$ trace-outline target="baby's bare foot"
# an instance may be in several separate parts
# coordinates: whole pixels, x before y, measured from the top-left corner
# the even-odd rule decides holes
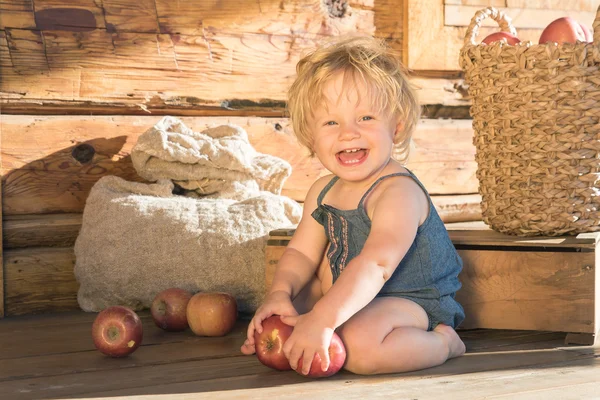
[[[466,350],[466,348],[463,342],[453,328],[447,325],[439,324],[435,329],[434,327],[434,331],[440,334],[446,339],[448,346],[449,352],[448,359],[460,356],[464,354]]]
[[[241,352],[246,355],[250,355],[255,354],[255,345],[253,344],[249,344],[248,340],[247,339],[241,347]]]

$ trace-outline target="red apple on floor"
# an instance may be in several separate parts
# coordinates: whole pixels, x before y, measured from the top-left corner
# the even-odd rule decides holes
[[[563,17],[555,20],[548,25],[543,31],[540,37],[539,42],[540,44],[544,44],[548,42],[555,42],[559,44],[566,43],[576,43],[577,40],[584,42],[586,42],[586,38],[584,30],[580,24],[574,19],[570,17]]]
[[[189,301],[192,296],[192,292],[179,288],[169,288],[158,293],[155,297],[151,305],[151,314],[156,325],[160,328],[167,331],[182,331],[188,328],[187,311],[187,306]]]
[[[262,321],[262,325],[263,329],[261,333],[255,331],[254,336],[256,355],[260,362],[266,366],[274,369],[283,371],[292,369],[287,358],[283,352],[283,346],[285,342],[289,337],[293,331],[293,327],[285,324],[281,320],[279,315],[273,315]]]
[[[232,330],[237,320],[237,304],[235,298],[230,294],[222,292],[200,292],[191,297],[188,303],[186,311],[187,319],[191,329],[197,336],[224,336]]]
[[[313,378],[327,377],[336,374],[343,366],[346,359],[346,352],[345,347],[340,337],[334,332],[328,351],[329,353],[330,363],[328,368],[325,372],[321,368],[321,358],[319,354],[315,354],[311,366],[310,370],[307,376]],[[298,363],[296,371],[300,374],[302,370],[303,359],[301,358]]]
[[[142,323],[138,315],[132,309],[122,306],[112,306],[105,309],[98,314],[92,326],[92,337],[96,348],[104,354],[113,357],[123,357],[135,351],[140,345],[142,341],[143,335]]]
[[[482,43],[489,44],[491,44],[497,41],[501,41],[502,39],[506,39],[506,40],[509,45],[514,45],[521,42],[521,40],[517,37],[508,32],[500,31],[501,32],[496,32],[489,35],[485,37],[482,41]]]

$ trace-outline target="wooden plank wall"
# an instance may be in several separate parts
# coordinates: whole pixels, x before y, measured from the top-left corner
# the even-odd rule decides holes
[[[404,44],[404,1],[385,0],[376,2],[319,0],[211,2],[202,1],[176,2],[163,0],[8,0],[0,2],[0,73],[2,206],[4,259],[0,280],[0,315],[15,315],[77,308],[73,247],[89,190],[100,177],[113,174],[129,180],[139,180],[128,156],[138,137],[164,115],[177,115],[196,131],[212,124],[235,123],[246,129],[256,150],[283,157],[295,168],[282,193],[301,202],[311,182],[326,171],[295,142],[285,112],[285,93],[293,78],[298,57],[323,38],[348,32],[361,32],[383,38],[402,55]],[[435,198],[435,204],[448,221],[480,219],[471,126],[468,117],[468,102],[459,71],[412,71],[411,78],[419,94],[424,116],[416,133],[409,166],[422,178]]]

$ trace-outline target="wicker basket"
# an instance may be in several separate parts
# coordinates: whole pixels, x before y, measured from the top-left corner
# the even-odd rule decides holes
[[[494,19],[502,30],[517,34],[509,17],[491,7],[476,12],[467,31],[459,62],[464,72],[472,101],[471,112],[473,122],[479,190],[482,197],[482,213],[484,222],[496,231],[522,236],[575,234],[600,230],[600,47],[600,7],[593,24],[594,43],[558,44],[550,43],[541,45],[527,42],[512,46],[503,41],[488,45],[475,44],[481,22],[488,18]]]

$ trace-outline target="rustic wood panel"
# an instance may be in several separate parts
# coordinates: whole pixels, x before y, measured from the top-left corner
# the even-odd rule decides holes
[[[506,0],[444,0],[444,5],[467,5],[483,7],[491,6],[498,7],[502,7],[506,6]]]
[[[5,29],[8,25],[15,28],[32,29],[36,27],[33,9],[33,0],[11,0],[7,1],[3,1],[0,5],[0,29]]]
[[[20,215],[6,216],[3,222],[3,249],[9,249],[32,247],[73,247],[81,226],[82,220],[82,214],[43,214],[41,215]]]
[[[463,305],[467,316],[462,326],[466,328],[475,328],[543,330],[594,333],[598,323],[595,319],[595,289],[598,284],[594,253],[521,251],[475,250],[458,250],[465,266],[460,277],[463,286],[457,294],[458,301]]]
[[[3,249],[11,249],[31,247],[69,247],[73,246],[81,228],[82,220],[82,213],[71,213],[67,214],[42,214],[8,215],[3,219]],[[456,221],[481,221],[480,195],[433,196],[432,200],[440,216],[444,222],[452,224]],[[474,237],[465,232],[465,237]],[[470,233],[479,234],[475,231]]]
[[[128,32],[159,33],[160,31],[157,15],[157,2],[154,0],[140,0],[133,2],[129,0],[103,0],[102,2],[107,30],[111,31]]]
[[[40,73],[48,72],[49,67],[44,52],[44,48],[43,39],[39,31],[25,30],[14,29],[6,32],[6,44],[9,51],[9,59],[16,74],[27,71],[32,65],[36,66]],[[14,50],[12,51],[9,49],[18,49],[19,51]]]
[[[133,108],[152,110],[177,107],[192,109],[212,107],[221,110],[256,108],[282,110],[285,93],[295,73],[295,65],[301,54],[322,38],[349,32],[359,32],[385,38],[397,51],[402,51],[402,34],[403,8],[391,0],[374,3],[360,1],[318,2],[311,0],[297,0],[288,3],[247,0],[216,5],[210,2],[173,2],[165,0],[113,0],[101,2],[90,0],[15,1],[0,3],[1,28],[0,52],[8,54],[0,66],[0,73],[3,77],[0,86],[5,112],[14,113],[33,107],[39,108],[83,104],[90,108],[113,108],[125,112]]]
[[[595,12],[597,9],[597,2],[593,0],[571,0],[565,3],[564,0],[505,0],[506,7],[513,8],[548,9],[551,9],[575,11],[586,11]]]
[[[554,9],[558,10],[562,9],[566,9],[574,11],[596,11],[595,1],[591,0],[571,0],[567,2],[564,0],[444,0],[444,4],[451,5],[478,6],[481,8],[489,6],[493,6],[499,8],[503,7],[523,9]]]
[[[163,90],[156,94],[150,91],[146,97],[136,102],[114,98],[68,100],[60,97],[79,97],[76,91],[80,88],[82,76],[87,76],[85,72],[73,70],[52,71],[52,79],[46,79],[46,75],[32,75],[27,78],[29,86],[21,88],[22,92],[4,92],[3,112],[7,114],[24,115],[150,115],[209,116],[246,116],[283,117],[285,113],[285,103],[283,99],[274,100],[270,99],[251,100],[247,99],[231,99],[219,101],[202,100],[184,93],[180,93],[169,99],[162,99]],[[415,77],[409,78],[416,89],[422,109],[422,118],[470,119],[469,109],[470,103],[463,78]],[[2,49],[3,31],[0,31],[0,57],[3,53],[5,62],[10,62],[8,51]],[[186,89],[178,89],[184,80],[173,78],[171,82],[169,91]],[[135,76],[128,75],[124,78],[127,85],[132,85],[131,81]],[[22,98],[20,93],[28,93],[32,98]],[[161,85],[160,77],[155,77],[156,84]],[[278,89],[285,92],[287,86]],[[107,84],[99,80],[96,84]]]
[[[495,6],[500,10],[510,16],[513,26],[519,31],[522,29],[535,29],[541,31],[550,23],[556,19],[561,17],[568,16],[586,25],[591,28],[597,7],[593,7],[590,1],[587,7],[581,7],[579,11],[564,3],[562,5],[549,8],[534,8],[536,2],[528,1],[528,5],[520,7]],[[476,12],[487,6],[477,5],[456,5],[446,4],[444,9],[445,25],[450,26],[468,26]],[[490,19],[484,21],[483,26],[487,26],[497,28],[498,24],[494,21]]]
[[[148,112],[207,115],[254,111],[280,116],[284,109],[285,92],[295,73],[295,65],[301,54],[323,37],[356,30],[384,38],[398,51],[402,51],[405,12],[394,0],[385,0],[371,5],[349,2],[346,8],[330,15],[328,9],[308,0],[298,0],[290,5],[249,1],[216,8],[204,2],[178,3],[160,1],[155,9],[153,2],[126,0],[107,1],[100,4],[86,0],[72,3],[57,1],[41,2],[36,9],[37,26],[31,27],[12,14],[3,19],[5,26],[0,32],[1,75],[0,92],[5,113],[139,114]],[[469,104],[461,79],[414,77],[414,83],[419,89],[422,104],[464,106]],[[0,12],[11,12],[7,3],[1,3]],[[347,3],[331,2],[333,6]]]
[[[294,74],[295,62],[308,43],[301,47],[298,42],[290,43],[289,38],[278,36],[267,39],[263,36],[248,34],[242,37],[216,33],[208,34],[204,37],[179,36],[174,44],[171,35],[136,33],[110,33],[104,30],[95,30],[90,32],[42,31],[45,47],[39,51],[39,55],[31,54],[30,41],[8,41],[11,58],[32,60],[29,64],[13,63],[13,68],[1,70],[3,79],[0,87],[9,104],[21,100],[45,100],[43,89],[31,88],[32,80],[43,80],[44,86],[55,86],[56,79],[64,80],[68,72],[75,72],[68,83],[47,97],[71,101],[117,102],[132,105],[141,104],[145,106],[156,104],[226,106],[238,98],[258,102],[263,98],[281,102]],[[7,31],[7,37],[20,36],[12,29]]]
[[[128,180],[140,180],[132,166],[129,154],[139,136],[158,121],[160,117],[65,117],[3,116],[2,143],[2,166],[4,199],[3,206],[6,215],[52,213],[82,213],[89,190],[101,176],[116,175]],[[422,180],[432,194],[456,194],[475,193],[477,189],[471,121],[421,120],[414,137],[414,145],[408,165]],[[234,123],[244,128],[249,134],[251,142],[257,151],[275,155],[287,160],[293,166],[293,175],[285,182],[283,194],[302,202],[306,192],[316,178],[326,173],[316,158],[310,158],[306,150],[298,145],[290,132],[289,120],[283,118],[275,119],[235,117],[198,118],[182,118],[191,129],[200,130],[211,124]],[[91,145],[95,150],[91,161],[82,163],[72,156],[81,144]]]
[[[258,32],[266,34],[315,33],[321,35],[349,32],[354,29],[364,32],[373,32],[374,7],[373,3],[352,0],[339,2],[327,1],[297,1],[292,2],[241,0],[237,2],[225,2],[216,7],[212,2],[183,2],[177,3],[167,0],[156,0],[156,9],[161,32],[189,35],[201,35],[213,29],[225,29],[236,32]]]
[[[77,299],[78,284],[74,278],[73,271],[75,260],[73,248],[32,248],[6,251],[4,255],[5,283],[5,315],[20,315],[46,312],[50,309],[57,311],[73,310],[78,308]]]

